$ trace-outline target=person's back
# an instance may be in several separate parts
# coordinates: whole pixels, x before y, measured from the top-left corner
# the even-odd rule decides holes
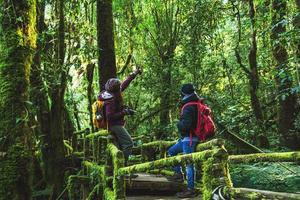
[[[198,139],[192,131],[196,128],[198,115],[197,105],[185,105],[189,103],[200,101],[199,97],[195,92],[193,84],[184,84],[181,89],[181,94],[182,98],[181,103],[183,107],[181,111],[180,119],[177,124],[179,135],[179,139],[177,143],[168,149],[169,156],[174,156],[181,152],[185,154],[193,153],[195,149],[196,144],[198,143]],[[186,169],[188,188],[182,192],[176,194],[180,198],[187,198],[196,196],[196,193],[194,189],[194,165],[187,165]],[[170,177],[169,180],[179,182],[183,182],[183,175],[180,166],[175,166],[174,169],[175,173],[174,176]]]

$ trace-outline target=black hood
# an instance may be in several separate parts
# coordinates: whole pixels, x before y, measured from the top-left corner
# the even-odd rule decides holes
[[[195,93],[194,93],[186,99],[182,98],[181,102],[183,105],[189,102],[196,101],[200,100],[199,96]]]

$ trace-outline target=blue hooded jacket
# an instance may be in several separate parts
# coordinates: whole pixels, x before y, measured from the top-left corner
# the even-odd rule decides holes
[[[198,115],[197,106],[195,105],[190,105],[185,107],[179,121],[178,120],[177,126],[179,133],[182,138],[187,137],[189,137],[191,132],[196,128]],[[183,107],[186,103],[192,102],[199,101],[199,98],[197,94],[195,93],[192,94],[192,95],[186,98],[183,98],[181,102]]]

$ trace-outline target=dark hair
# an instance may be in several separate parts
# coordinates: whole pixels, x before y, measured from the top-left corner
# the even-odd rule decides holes
[[[118,91],[113,94],[114,96],[114,100],[116,104],[115,103],[116,107],[116,111],[121,111],[123,109],[124,105],[123,98],[121,94],[121,91],[120,90]]]

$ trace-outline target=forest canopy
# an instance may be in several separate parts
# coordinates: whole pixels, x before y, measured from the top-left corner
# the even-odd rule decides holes
[[[133,137],[145,136],[149,141],[164,140],[175,140],[178,136],[176,124],[179,112],[180,87],[185,83],[193,83],[199,96],[205,99],[206,104],[211,108],[217,128],[217,136],[225,139],[230,153],[248,152],[229,136],[228,132],[234,133],[244,140],[266,151],[300,150],[300,105],[299,101],[300,85],[300,4],[298,0],[201,0],[9,0],[0,0],[0,175],[0,199],[30,199],[33,192],[47,188],[51,190],[50,198],[55,199],[60,195],[65,185],[66,172],[73,174],[67,151],[73,151],[71,141],[80,134],[96,132],[97,128],[93,125],[92,104],[98,97],[108,79],[116,77],[123,81],[134,69],[140,68],[143,72],[123,94],[125,105],[135,110],[134,116],[126,117],[126,127]]]

